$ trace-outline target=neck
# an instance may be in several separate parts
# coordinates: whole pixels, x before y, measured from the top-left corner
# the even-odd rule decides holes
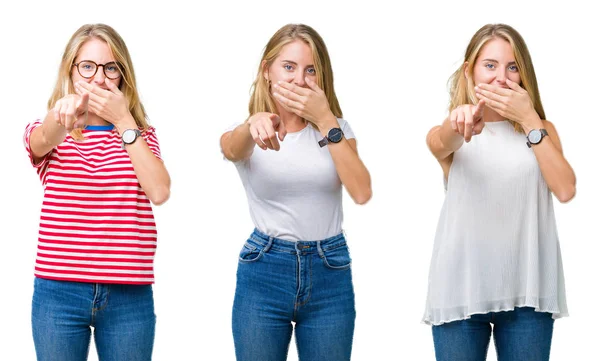
[[[288,132],[296,132],[301,130],[305,128],[307,123],[304,119],[297,115],[279,107],[278,108],[279,116],[285,127]]]
[[[502,116],[495,111],[491,109],[486,107],[483,111],[483,118],[484,122],[497,122],[506,120],[506,118]]]
[[[99,126],[107,126],[112,124],[97,115],[93,113],[89,112],[88,114],[88,118],[86,124],[86,125]]]

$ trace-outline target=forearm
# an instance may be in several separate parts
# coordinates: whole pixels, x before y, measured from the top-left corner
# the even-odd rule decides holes
[[[357,151],[355,139],[349,139],[343,138],[339,143],[329,143],[327,146],[337,171],[339,178],[353,200],[358,204],[364,204],[372,197],[371,180],[370,175],[366,167],[360,158]],[[339,127],[338,119],[332,118],[327,124],[322,126],[320,130],[321,134],[325,136],[331,128]]]
[[[427,136],[427,145],[434,156],[440,161],[445,159],[459,149],[464,144],[464,138],[453,130],[450,122],[447,117],[442,124],[431,129]]]
[[[232,131],[224,134],[221,139],[221,146],[224,156],[231,161],[238,161],[248,159],[252,154],[256,143],[255,143],[249,130],[249,123],[245,122],[237,127]]]
[[[129,156],[139,183],[151,202],[155,205],[160,205],[166,202],[170,195],[170,177],[163,162],[154,155],[146,142],[141,136],[134,143],[125,146]]]
[[[566,202],[574,197],[576,190],[576,178],[573,170],[568,162],[564,157],[558,136],[553,126],[548,121],[545,125],[540,119],[532,123],[523,124],[523,130],[527,133],[532,129],[537,129],[546,128],[549,134],[548,136],[544,137],[540,143],[532,146],[532,148],[545,181],[551,191],[560,202]]]
[[[170,177],[163,162],[154,155],[144,138],[139,136],[133,144],[124,145],[128,154],[138,181],[149,199],[155,205],[160,205],[166,202],[170,195]],[[137,129],[137,125],[131,116],[123,123],[116,127],[119,134],[122,134],[127,129]]]
[[[34,163],[37,163],[55,147],[63,142],[67,133],[67,131],[65,127],[56,121],[54,111],[50,111],[46,116],[41,126],[40,126],[33,130],[30,137],[30,148],[34,159]]]
[[[364,204],[372,197],[371,180],[370,175],[366,167],[358,155],[355,149],[352,149],[349,140],[344,139],[336,144],[330,144],[328,147],[339,177],[352,199],[358,204]]]
[[[573,198],[575,194],[576,184],[576,178],[573,170],[567,161],[564,157],[553,144],[551,139],[544,139],[541,143],[534,146],[534,153],[536,157],[545,181],[549,188],[560,202],[566,202]]]

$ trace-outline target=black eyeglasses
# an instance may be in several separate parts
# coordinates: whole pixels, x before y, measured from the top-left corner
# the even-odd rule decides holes
[[[106,77],[112,80],[119,78],[122,74],[121,69],[117,62],[109,62],[105,64],[96,64],[95,62],[88,60],[83,60],[78,63],[73,64],[77,69],[80,75],[85,78],[89,79],[95,76],[97,72],[99,67],[101,66]]]

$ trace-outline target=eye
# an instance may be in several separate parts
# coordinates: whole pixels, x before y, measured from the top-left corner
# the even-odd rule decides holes
[[[118,70],[117,66],[114,64],[107,65],[109,64],[106,65],[106,70],[112,72],[117,72]]]
[[[518,69],[516,65],[512,65],[508,67],[509,71],[514,72],[518,72]]]
[[[489,69],[493,69],[495,68],[495,64],[491,63],[488,63],[484,64],[485,67]]]
[[[284,66],[283,66],[285,70],[290,71],[294,70],[293,69],[293,66],[290,64],[284,64]]]
[[[311,75],[316,75],[316,70],[313,68],[311,67],[307,69],[306,72]]]

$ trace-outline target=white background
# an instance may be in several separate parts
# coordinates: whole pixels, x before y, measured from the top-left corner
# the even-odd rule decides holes
[[[255,76],[263,47],[278,28],[295,21],[312,25],[323,36],[332,58],[336,89],[345,117],[356,132],[360,155],[371,172],[374,196],[366,206],[357,206],[345,195],[345,227],[352,253],[357,315],[353,360],[434,360],[430,328],[420,323],[425,303],[428,270],[436,224],[443,201],[442,172],[424,144],[427,131],[445,118],[448,99],[446,81],[459,64],[472,34],[487,22],[503,22],[512,25],[524,36],[532,55],[548,119],[553,121],[561,136],[566,157],[577,173],[579,194],[567,205],[554,201],[564,261],[570,317],[556,321],[552,350],[552,360],[588,360],[597,358],[599,285],[598,156],[600,81],[597,12],[577,1],[566,1],[559,8],[544,2],[469,1],[385,3],[371,0],[355,5],[329,1],[269,1],[192,3],[169,0],[159,4],[103,1],[2,3],[0,10],[0,56],[2,127],[0,186],[3,192],[0,222],[0,360],[35,360],[30,315],[37,233],[43,190],[22,146],[23,129],[28,122],[44,115],[64,47],[74,31],[83,23],[104,22],[114,27],[125,40],[132,55],[142,99],[158,135],[164,159],[172,178],[172,195],[167,204],[154,209],[160,235],[156,266],[155,303],[158,318],[154,360],[235,360],[230,323],[238,252],[252,228],[243,187],[233,165],[222,160],[217,140],[228,125],[246,118],[250,86]],[[298,359],[292,343],[289,360]],[[89,360],[98,359],[93,348]]]

